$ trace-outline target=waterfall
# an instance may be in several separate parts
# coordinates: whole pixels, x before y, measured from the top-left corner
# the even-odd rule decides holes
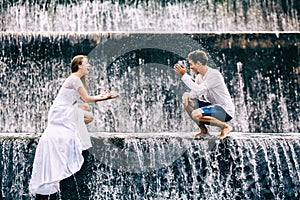
[[[91,105],[96,118],[89,127],[90,131],[133,132],[195,131],[196,127],[187,116],[181,105],[181,96],[187,89],[174,72],[172,68],[177,61],[185,58],[189,51],[200,48],[206,50],[210,57],[210,66],[219,68],[224,77],[236,106],[237,112],[236,118],[232,122],[236,132],[299,132],[299,86],[296,72],[299,55],[298,49],[295,45],[299,40],[299,34],[290,33],[277,35],[273,34],[179,34],[111,34],[94,33],[86,34],[32,34],[28,33],[14,34],[1,33],[2,49],[0,60],[2,68],[1,75],[1,99],[0,103],[1,111],[0,132],[43,132],[47,122],[47,113],[52,102],[55,97],[62,82],[69,72],[69,66],[70,60],[77,51],[87,54],[93,66],[90,70],[89,80],[90,84],[90,92],[95,94],[105,91],[114,91],[120,93],[120,98],[107,102],[103,102]]]
[[[98,154],[83,152],[86,160],[81,170],[72,177],[63,181],[61,185],[61,195],[63,199],[160,199],[234,199],[238,198],[245,199],[299,199],[299,177],[299,159],[299,134],[288,134],[282,135],[268,134],[262,135],[233,133],[230,139],[221,141],[213,138],[208,140],[195,139],[189,134],[183,134],[179,137],[172,134],[151,134],[141,137],[137,137],[133,134],[129,137],[125,135],[119,135],[114,138],[107,133],[102,133],[93,137],[93,144],[98,143],[97,148]],[[2,172],[0,186],[3,199],[31,199],[28,193],[28,183],[35,150],[38,140],[38,136],[23,135],[18,138],[12,135],[0,138],[1,154],[0,168]]]
[[[300,13],[298,0],[245,0],[241,1],[229,0],[191,0],[187,1],[177,0],[110,0],[95,1],[91,0],[78,0],[74,1],[66,0],[51,0],[43,1],[21,0],[3,0],[0,7],[1,19],[0,30],[5,31],[22,32],[26,31],[35,32],[49,32],[53,31],[57,32],[70,31],[82,32],[91,31],[111,31],[168,32],[172,31],[179,32],[226,32],[234,30],[238,32],[253,31],[300,31],[299,20]]]

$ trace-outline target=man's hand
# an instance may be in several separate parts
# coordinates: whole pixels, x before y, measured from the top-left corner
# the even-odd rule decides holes
[[[182,76],[186,73],[186,66],[182,65],[181,65],[177,63],[176,65],[175,63],[174,70],[177,74],[178,74]]]

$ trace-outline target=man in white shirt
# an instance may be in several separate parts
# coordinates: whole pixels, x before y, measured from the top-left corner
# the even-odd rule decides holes
[[[193,81],[192,77],[186,73],[186,66],[184,65],[176,64],[174,67],[175,72],[182,76],[182,80],[187,87],[192,90],[188,93],[184,93],[182,98],[184,107],[190,116],[198,125],[200,129],[200,133],[198,133],[194,136],[204,136],[209,135],[205,124],[208,124],[220,127],[222,129],[219,138],[222,139],[226,137],[233,129],[230,125],[226,123],[234,117],[235,111],[234,105],[231,98],[223,77],[219,71],[215,69],[211,68],[207,66],[208,57],[204,51],[197,50],[189,53],[188,58],[190,66],[190,69],[194,71],[196,75],[195,81]]]

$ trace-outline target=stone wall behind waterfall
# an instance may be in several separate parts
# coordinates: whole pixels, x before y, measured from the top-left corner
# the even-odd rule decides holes
[[[163,34],[167,44],[173,43],[174,51],[167,51],[162,49],[136,48],[144,42],[146,48],[150,39],[158,34],[115,34],[87,33],[83,34],[67,33],[62,34],[52,33],[0,33],[0,78],[0,132],[42,132],[46,126],[48,110],[59,89],[62,82],[69,74],[69,64],[72,57],[78,53],[88,54],[94,67],[90,68],[89,83],[90,93],[95,94],[105,91],[115,91],[121,93],[121,98],[99,104],[91,104],[96,117],[93,123],[89,125],[90,131],[135,132],[194,131],[198,130],[181,107],[181,95],[187,89],[173,71],[172,67],[177,60],[185,58],[186,54],[180,56],[174,52],[182,49],[191,50],[201,48],[208,52],[211,58],[211,66],[217,68],[222,72],[237,109],[235,118],[232,122],[235,131],[248,132],[299,132],[299,65],[299,33],[265,34]],[[121,45],[131,37],[132,50],[121,55],[113,55],[119,51],[112,44]],[[172,39],[179,36],[192,40],[194,46]],[[97,54],[92,54],[99,46],[107,48],[98,50]],[[140,41],[136,45],[134,41]]]

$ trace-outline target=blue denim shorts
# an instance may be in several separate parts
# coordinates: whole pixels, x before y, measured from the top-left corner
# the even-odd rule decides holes
[[[204,116],[211,116],[220,120],[221,121],[226,122],[231,120],[232,118],[231,116],[227,114],[223,107],[217,104],[212,105],[210,102],[202,101],[201,101],[197,99],[193,99],[195,109],[199,109],[203,115]]]

